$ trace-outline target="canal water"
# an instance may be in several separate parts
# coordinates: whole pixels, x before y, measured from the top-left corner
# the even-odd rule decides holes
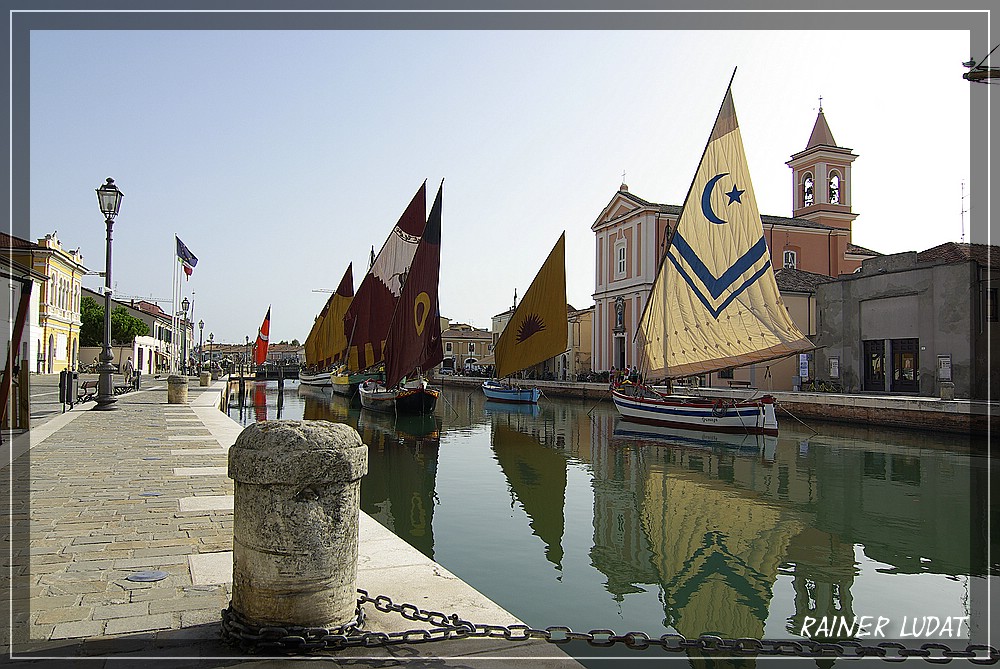
[[[805,425],[785,415],[779,437],[718,438],[706,433],[658,434],[620,420],[612,403],[543,398],[538,408],[489,403],[478,389],[445,388],[433,417],[399,418],[370,412],[328,391],[287,382],[281,394],[274,381],[257,385],[244,408],[232,406],[229,415],[244,424],[267,419],[323,419],[353,425],[369,447],[369,472],[362,482],[362,508],[386,527],[533,627],[566,626],[578,631],[605,629],[696,637],[706,632],[728,638],[855,639],[872,644],[896,639],[913,648],[933,640],[963,650],[970,639],[985,643],[987,620],[986,581],[988,567],[997,568],[997,550],[987,561],[988,532],[983,518],[988,472],[984,438],[815,423]],[[584,659],[601,653],[579,641],[563,648]],[[619,644],[616,653],[636,653]]]

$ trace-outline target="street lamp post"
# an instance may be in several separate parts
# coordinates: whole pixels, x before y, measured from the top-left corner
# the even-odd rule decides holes
[[[113,222],[118,213],[123,195],[114,183],[113,179],[109,177],[104,185],[96,190],[101,211],[105,216],[107,235],[106,239],[105,302],[103,346],[100,357],[98,391],[94,408],[98,410],[116,409],[112,376],[114,369],[112,362],[113,356],[111,346],[111,305],[112,283],[112,234]]]
[[[210,332],[209,339],[209,371],[214,373],[214,366],[213,364],[214,360],[213,356],[214,348],[214,333]]]
[[[203,337],[204,321],[203,319],[198,322],[199,328],[199,339],[198,372],[199,376],[202,371],[204,362]]]
[[[187,345],[187,337],[188,331],[187,326],[188,322],[187,317],[187,313],[190,306],[190,301],[185,297],[182,301],[181,305],[183,314],[182,331],[182,362],[181,366],[182,374],[186,376],[188,372]]]

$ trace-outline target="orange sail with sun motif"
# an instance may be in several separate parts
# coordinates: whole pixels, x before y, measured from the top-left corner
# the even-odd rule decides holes
[[[501,335],[495,347],[496,377],[501,379],[558,355],[567,349],[568,337],[565,267],[565,233],[563,233],[534,279]]]

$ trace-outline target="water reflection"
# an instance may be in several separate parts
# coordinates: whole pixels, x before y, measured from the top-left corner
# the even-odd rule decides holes
[[[347,398],[324,389],[299,385],[298,393],[304,402],[302,418],[344,423],[356,428],[362,440],[368,447],[368,472],[361,482],[361,507],[373,518],[431,558],[434,554],[433,516],[435,501],[435,488],[440,440],[440,419],[432,415],[414,416],[395,416],[361,409],[357,397]]]
[[[974,541],[986,542],[985,525],[970,524],[977,490],[986,489],[987,462],[950,437],[823,425],[819,434],[785,425],[779,438],[729,437],[687,432],[673,434],[621,422],[610,405],[546,400],[540,406],[522,407],[487,403],[481,393],[447,387],[434,417],[402,420],[368,412],[329,391],[301,388],[284,400],[287,417],[294,418],[289,397],[303,402],[303,417],[344,422],[356,427],[369,448],[369,473],[362,482],[362,508],[397,534],[533,626],[568,625],[575,629],[612,628],[695,636],[710,632],[729,637],[798,637],[806,617],[961,615],[969,612],[968,577],[987,573],[986,557],[972,549]],[[503,531],[502,563],[481,547],[496,547]]]

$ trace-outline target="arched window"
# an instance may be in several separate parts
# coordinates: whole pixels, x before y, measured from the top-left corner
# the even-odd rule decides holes
[[[806,173],[803,183],[803,206],[811,206],[814,201],[814,182],[811,173]]]
[[[840,177],[835,171],[830,178],[828,187],[829,197],[829,202],[832,204],[840,204],[841,200],[840,191]]]

